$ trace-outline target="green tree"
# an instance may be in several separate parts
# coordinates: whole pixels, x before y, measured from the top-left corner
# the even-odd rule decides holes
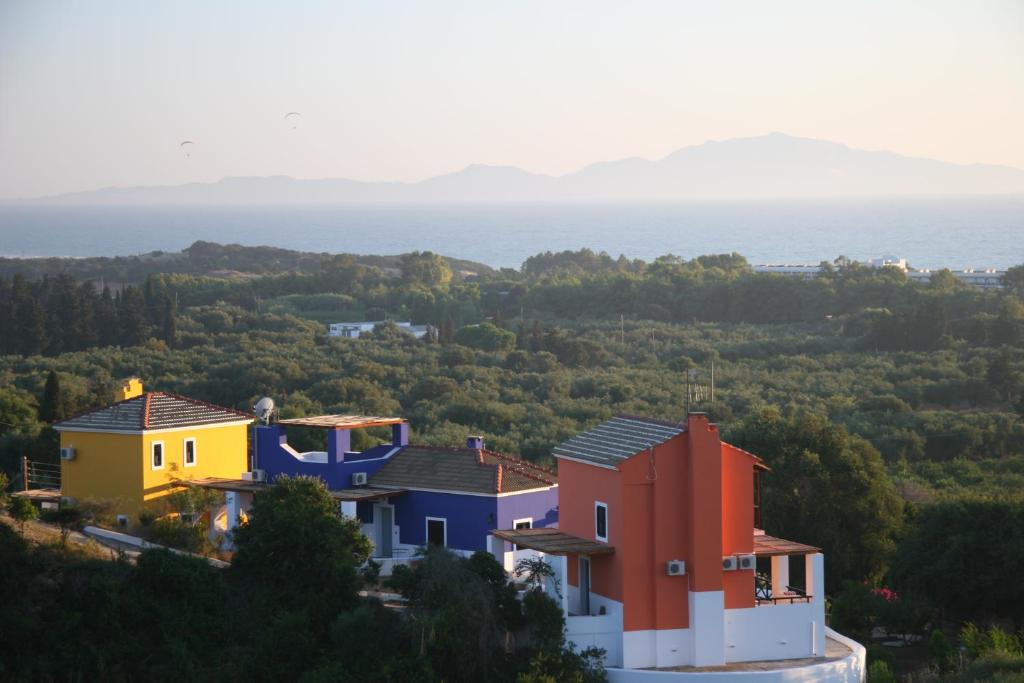
[[[934,668],[941,672],[946,672],[952,669],[955,662],[955,653],[949,641],[944,632],[937,628],[932,631],[928,644],[929,660]]]
[[[490,323],[483,323],[462,328],[455,334],[455,342],[471,348],[487,351],[507,352],[515,348],[516,337],[514,333],[500,328]]]
[[[271,487],[255,496],[249,522],[234,531],[235,552],[230,573],[234,582],[260,594],[263,604],[304,613],[318,628],[327,629],[338,613],[357,604],[360,581],[357,569],[370,556],[371,544],[362,533],[358,521],[341,517],[336,503],[320,479],[301,477],[279,477]]]
[[[26,522],[36,518],[39,513],[36,507],[25,497],[11,497],[8,507],[8,511],[11,516],[19,525],[22,536],[24,536]]]
[[[66,403],[64,395],[61,389],[59,375],[52,369],[48,374],[44,387],[44,391],[39,407],[39,420],[45,423],[51,424],[66,417]]]
[[[1003,286],[1018,297],[1024,298],[1024,263],[1007,269],[1001,279]]]
[[[65,549],[70,532],[80,527],[83,519],[82,511],[78,507],[67,505],[63,505],[54,509],[44,510],[40,518],[45,522],[58,526],[60,530],[60,547]]]
[[[416,284],[423,285],[427,287],[444,286],[448,285],[452,278],[452,271],[445,258],[428,251],[407,253],[401,257],[402,280],[406,285]]]
[[[829,567],[825,580],[827,591],[835,590],[845,580],[875,580],[883,574],[895,545],[895,537],[902,523],[903,505],[876,449],[863,439],[849,434],[846,429],[830,423],[826,417],[811,413],[783,417],[777,410],[769,409],[753,415],[744,421],[734,437],[737,445],[761,456],[773,470],[763,477],[764,485],[762,501],[765,528],[769,533],[823,548]]]
[[[936,502],[922,508],[900,543],[892,569],[893,578],[901,590],[931,597],[948,617],[965,620],[990,618],[994,616],[1014,619],[1019,630],[1024,618],[1024,587],[1020,582],[1007,580],[1024,561],[1024,502],[1013,500],[960,499]],[[957,576],[971,586],[971,591],[948,590],[949,580]]]

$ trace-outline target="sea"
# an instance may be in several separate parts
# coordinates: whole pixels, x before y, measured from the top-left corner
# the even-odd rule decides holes
[[[384,255],[427,250],[496,267],[518,268],[531,254],[584,248],[648,260],[670,254],[686,258],[715,253],[739,252],[753,264],[813,264],[843,256],[858,260],[889,256],[904,258],[915,268],[1002,269],[1024,262],[1024,197],[986,198],[692,202],[682,203],[613,203],[461,204],[201,207],[197,206],[141,207],[0,205],[0,257],[75,257],[132,255],[155,251],[178,251],[198,240],[255,246],[268,245],[303,251]]]

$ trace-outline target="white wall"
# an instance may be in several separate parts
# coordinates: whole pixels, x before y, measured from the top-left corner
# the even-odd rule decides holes
[[[624,647],[623,620],[623,608],[622,603],[591,592],[591,615],[566,616],[566,633],[568,641],[576,643],[578,650],[593,646],[605,649],[605,666],[623,666]],[[563,584],[563,606],[570,607],[574,598],[578,609],[579,602],[579,588]],[[603,606],[605,614],[597,615]]]
[[[695,666],[712,666],[724,664],[726,660],[725,650],[724,591],[690,591],[688,595],[689,609],[689,620],[692,657],[689,663]]]
[[[735,662],[800,658],[813,656],[815,618],[818,607],[810,603],[780,604],[741,609],[730,609],[725,611],[725,645],[727,662]],[[823,651],[823,643],[818,646]]]
[[[590,647],[597,647],[605,650],[605,666],[623,666],[623,646],[622,615],[620,611],[600,616],[567,616],[566,621],[566,629],[567,639],[575,645],[580,650]]]
[[[852,652],[844,658],[796,667],[765,671],[675,672],[614,668],[606,670],[609,683],[818,683],[864,683],[866,678],[865,649],[862,645],[826,628],[827,636],[849,647]]]
[[[641,668],[683,666],[692,664],[692,631],[688,629],[661,629],[657,630],[628,631],[623,633],[623,666],[629,668]]]

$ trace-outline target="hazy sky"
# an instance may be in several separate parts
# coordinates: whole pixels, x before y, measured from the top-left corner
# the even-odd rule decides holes
[[[957,162],[986,162],[1024,167],[1024,4],[1021,0],[834,2],[680,2],[534,2],[244,1],[98,1],[0,0],[0,199],[102,187],[211,181],[226,175],[284,175],[411,181],[478,163],[507,164],[556,175],[592,162],[631,156],[658,158],[683,145],[776,131]],[[282,117],[292,109],[304,113],[302,125],[293,131]],[[189,159],[178,148],[185,138],[197,142]]]

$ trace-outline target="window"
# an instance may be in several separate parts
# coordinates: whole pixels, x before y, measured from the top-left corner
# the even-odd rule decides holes
[[[447,546],[446,529],[446,519],[442,518],[438,518],[426,517],[426,541],[428,545]]]
[[[153,470],[163,469],[164,463],[163,452],[164,446],[163,442],[152,442],[151,462],[151,466]]]
[[[532,529],[532,518],[525,518],[523,519],[513,520],[513,529],[519,530],[520,529]],[[517,545],[513,544],[512,547],[513,552],[519,550]]]
[[[607,527],[608,523],[607,517],[608,505],[601,502],[595,502],[595,536],[597,540],[607,542],[608,540],[608,531]]]
[[[196,440],[191,438],[184,441],[184,447],[183,462],[186,467],[196,465]]]

